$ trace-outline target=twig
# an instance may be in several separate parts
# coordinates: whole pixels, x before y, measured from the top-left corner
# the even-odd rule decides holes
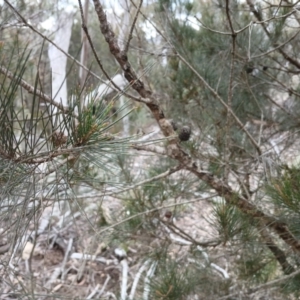
[[[96,235],[99,235],[104,232],[108,230],[124,223],[130,220],[140,216],[161,210],[172,207],[182,205],[189,204],[195,202],[206,200],[210,199],[217,196],[215,193],[214,195],[207,197],[201,198],[183,202],[181,203],[176,203],[159,207],[155,208],[142,212],[136,214],[127,218],[123,219],[123,220],[118,222],[103,229],[97,232]],[[205,246],[204,243],[197,242],[198,245],[202,244],[201,245]]]
[[[105,298],[110,299],[110,297],[116,300],[117,300],[117,298],[112,292],[108,292],[105,294]]]
[[[230,277],[227,271],[217,265],[213,263],[211,263],[210,266],[222,274],[225,279],[229,279]]]
[[[123,189],[117,191],[117,190],[112,191],[103,193],[101,196],[109,196],[125,192],[133,189],[139,186],[164,178],[182,169],[179,165],[178,167],[172,168],[163,173],[160,174],[149,179],[147,179],[136,184]]]
[[[22,21],[26,26],[36,33],[55,47],[74,62],[90,74],[103,83],[105,83],[105,81],[99,76],[88,68],[82,64],[72,56],[66,52],[60,47],[50,39],[47,37],[34,27],[28,23],[24,17],[6,0],[3,1],[11,8],[11,9]],[[122,90],[122,94],[129,98],[130,98],[136,101],[143,102],[143,99],[134,96],[129,94]],[[120,91],[120,89],[118,89],[114,85],[113,87],[116,91]]]
[[[201,24],[203,28],[212,32],[215,33],[223,35],[232,35],[232,32],[224,32],[216,30],[213,29],[208,27],[196,16],[193,17]],[[285,18],[293,14],[295,12],[290,12],[286,14],[276,17],[275,16],[268,18],[270,19],[262,20],[254,22],[256,24],[262,24],[267,23],[270,21],[278,19]],[[244,31],[249,27],[253,25],[253,24],[252,20],[249,24],[240,29],[235,31],[236,34],[238,34]]]
[[[126,258],[125,258],[121,260],[122,272],[121,289],[121,294],[120,299],[122,300],[126,300],[127,296],[127,290],[128,272],[128,263]]]
[[[213,263],[209,263],[209,266],[214,269],[218,271],[218,272],[222,274],[222,275],[225,279],[229,279],[230,277],[227,271],[217,265]],[[202,268],[205,268],[205,264],[201,263],[200,262],[195,260],[196,259],[188,258],[188,262],[198,265]]]
[[[223,35],[232,35],[232,32],[224,32],[216,30],[213,29],[208,27],[196,16],[193,17],[200,23],[203,28],[214,33],[215,33]],[[238,34],[244,31],[253,24],[252,23],[251,21],[250,23],[241,29],[236,31],[235,30],[236,34]]]
[[[138,7],[132,24],[130,30],[128,37],[127,42],[123,51],[125,55],[126,54],[127,54],[129,48],[130,42],[132,38],[132,35],[137,19],[140,12],[141,7],[143,2],[143,0],[140,0],[139,6]]]
[[[266,23],[272,19],[276,19],[279,18],[279,17],[275,17],[275,16],[266,21],[263,21],[262,18],[261,14],[257,11],[255,6],[254,6],[253,2],[248,0],[247,3],[250,9],[256,18],[262,26],[262,27],[270,41],[272,41],[272,38],[270,33],[265,23]],[[300,69],[300,63],[298,60],[291,57],[281,48],[279,46],[278,51],[283,57],[285,59],[293,65],[299,69]],[[281,17],[280,18],[286,18],[290,15],[294,14],[294,11],[292,11],[283,16],[279,16]],[[275,45],[275,42],[272,43]]]
[[[132,86],[143,98],[147,98],[151,96],[151,92],[147,90],[144,86],[143,81],[139,80],[128,61],[127,55],[122,52],[118,44],[118,42],[113,31],[108,23],[104,10],[99,0],[93,0],[96,12],[100,23],[100,27],[101,31],[105,38],[109,46],[111,52],[114,56],[118,62],[124,72],[124,75],[127,80]],[[153,105],[153,103],[150,104]]]
[[[21,86],[29,93],[39,97],[45,101],[47,103],[51,104],[60,110],[64,113],[68,113],[69,111],[69,109],[64,107],[64,106],[53,100],[48,96],[41,91],[37,89],[29,84],[24,80],[19,78],[16,78],[13,73],[6,69],[5,67],[1,66],[0,67],[0,73],[4,74],[6,76],[10,79],[13,80],[17,80],[20,86]]]
[[[85,22],[82,4],[81,1],[82,0],[78,0],[81,16],[82,24],[82,28],[85,33],[91,48],[94,56],[96,60],[98,65],[103,73],[110,83],[114,86],[116,90],[122,93],[122,91],[115,83],[108,74],[104,68],[98,55],[96,51]]]
[[[108,283],[111,278],[108,274],[101,290],[99,291],[98,296],[100,297],[103,293]],[[114,297],[115,299],[117,298],[115,297]]]
[[[95,255],[94,255],[79,253],[76,252],[71,254],[70,258],[75,259],[86,260],[97,261],[102,263],[106,265],[109,265],[111,263],[117,262],[117,260],[113,260],[107,259],[103,257],[99,257]]]
[[[150,281],[153,276],[157,266],[158,262],[156,261],[154,262],[153,262],[148,271],[146,275],[144,283],[144,287],[143,300],[148,300],[150,291]]]
[[[148,260],[145,261],[140,268],[137,273],[134,279],[131,290],[129,297],[129,300],[133,300],[134,298],[135,293],[139,279],[140,279],[141,275],[146,268],[150,262],[149,258]]]
[[[272,49],[261,54],[257,55],[251,57],[252,61],[254,59],[263,57],[277,50],[279,50],[279,49],[287,44],[297,37],[298,33],[299,35],[300,30],[298,30],[293,36],[286,41],[282,43],[278,46],[277,46]]]
[[[44,35],[34,27],[28,23],[24,17],[6,0],[3,1],[11,8],[11,9],[22,21],[25,25],[40,36],[51,44],[55,47],[65,55],[73,61],[79,66],[81,67],[96,78],[101,81],[103,81],[99,76],[91,71],[85,66],[83,65],[77,60],[69,54],[62,49],[56,44],[54,42]]]
[[[300,274],[300,270],[297,270],[291,274],[284,276],[280,278],[257,286],[253,288],[247,289],[249,290],[244,293],[247,294],[252,294],[262,289],[265,289],[275,285],[279,285],[278,286],[284,281],[291,279],[297,275]],[[223,300],[227,299],[240,295],[240,292],[236,292],[217,299],[218,300]]]
[[[92,299],[97,292],[98,294],[99,287],[100,289],[100,284],[97,284],[95,288],[93,290],[88,296],[86,299]]]
[[[228,105],[226,117],[225,132],[225,172],[224,177],[228,181],[229,174],[230,170],[230,130],[232,122],[231,119],[232,104],[233,90],[233,74],[235,58],[235,53],[236,37],[237,35],[233,27],[229,9],[229,0],[226,0],[226,14],[229,25],[231,32],[232,42],[231,57],[230,68],[229,81],[228,94],[227,105]]]
[[[50,278],[46,284],[45,285],[46,288],[50,288],[52,283],[56,281],[56,280],[59,276],[61,273],[61,269],[60,267],[56,267],[52,273],[51,277]]]
[[[259,145],[245,127],[245,126],[236,115],[232,110],[219,95],[207,82],[195,69],[192,65],[185,60],[178,52],[177,55],[183,63],[187,65],[190,69],[200,80],[211,92],[228,111],[229,111],[233,118],[240,127],[245,133],[248,137],[256,149],[260,156],[262,152]]]
[[[165,150],[166,149],[160,148],[162,147],[157,147],[149,145],[148,146],[142,145],[132,145],[132,148],[136,150],[143,151],[151,152],[159,155],[165,155],[167,154]]]
[[[138,139],[136,142],[142,142],[150,140],[151,138],[152,137],[159,133],[159,130],[156,130],[152,132],[148,134],[147,134],[144,136]]]
[[[63,261],[61,267],[61,271],[62,275],[61,278],[63,281],[66,274],[64,272],[65,266],[67,262],[69,254],[71,250],[73,243],[73,238],[70,238],[68,243],[67,250],[66,248],[65,253]]]

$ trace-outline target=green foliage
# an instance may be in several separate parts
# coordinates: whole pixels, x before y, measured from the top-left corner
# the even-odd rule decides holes
[[[187,24],[181,24],[179,21],[175,20],[170,24],[172,40],[177,51],[183,55],[188,57],[191,64],[218,93],[221,97],[226,98],[228,86],[227,76],[230,69],[230,55],[231,41],[230,37],[222,35],[214,34],[204,29],[196,30]],[[177,113],[192,100],[199,103],[198,107],[192,107],[198,114],[197,119],[201,118],[203,125],[204,121],[209,122],[206,116],[211,116],[211,121],[223,125],[224,116],[223,107],[204,86],[198,84],[198,80],[190,69],[181,63],[179,64],[177,58],[170,58],[170,79],[175,89],[170,90],[173,99],[176,99],[177,104],[172,106],[172,110],[178,109]],[[236,60],[234,67],[234,77],[236,81],[240,83],[235,91],[232,101],[233,110],[242,121],[251,116],[259,117],[262,109],[266,116],[269,109],[263,93],[269,88],[265,85],[259,85],[262,78],[256,78],[248,75],[244,70],[245,61]],[[247,34],[240,34],[237,40],[241,52],[247,53],[248,49],[244,48],[247,40],[249,38]],[[253,29],[252,36],[253,40],[262,39],[262,34]],[[254,90],[250,89],[253,85],[257,86]],[[214,27],[214,23],[207,26]],[[206,117],[202,115],[205,110]]]
[[[272,198],[272,202],[274,203],[275,207],[280,214],[285,215],[296,214],[298,217],[300,213],[300,172],[298,167],[290,167],[292,168],[286,166],[284,170],[282,175],[278,178],[272,178],[272,184],[267,187],[267,191]]]
[[[273,279],[276,275],[277,270],[278,266],[276,261],[272,255],[270,251],[268,251],[264,245],[255,243],[249,243],[243,247],[242,251],[239,252],[240,258],[238,261],[239,270],[239,274],[241,279],[253,281],[251,282],[255,283],[263,283]]]
[[[300,278],[300,274],[296,275],[287,281],[283,282],[285,283],[280,284],[282,291],[285,295],[287,297],[290,295],[294,295],[295,297],[299,297],[300,295],[300,284],[299,286]]]
[[[272,178],[271,184],[267,185],[266,190],[271,202],[274,207],[274,211],[279,218],[288,224],[289,228],[297,238],[300,238],[300,224],[299,220],[300,208],[300,172],[298,167],[296,166],[291,167],[285,166],[282,171],[282,174],[277,178]]]
[[[234,206],[222,202],[214,204],[214,209],[212,214],[213,220],[213,225],[217,230],[222,241],[225,245],[228,241],[229,242],[240,244],[241,243],[248,242],[256,237],[252,227],[254,224],[252,220],[252,222]]]
[[[173,261],[168,259],[167,258],[165,262],[161,257],[157,272],[156,273],[156,277],[151,283],[152,299],[164,299],[173,300],[186,299],[187,296],[196,289],[199,282],[197,278],[191,268],[177,264]]]
[[[207,297],[213,299],[218,295],[222,295],[223,293],[228,291],[228,286],[229,282],[227,281],[220,280],[214,276],[209,267],[203,267],[201,264],[197,265],[197,262],[189,263],[180,262],[178,263],[166,256],[167,257],[160,257],[157,269],[155,273],[155,277],[151,280],[151,299],[187,299],[188,296],[194,293],[202,298]]]
[[[137,152],[127,150],[132,138],[120,138],[117,125],[124,116],[125,107],[114,108],[121,94],[96,95],[92,92],[99,83],[97,78],[89,75],[83,87],[78,78],[78,68],[73,60],[68,61],[67,76],[69,99],[68,110],[60,109],[53,103],[44,103],[36,91],[51,92],[50,74],[45,56],[46,47],[32,46],[30,52],[21,41],[10,37],[26,31],[17,26],[6,33],[1,26],[0,59],[2,65],[13,73],[12,79],[6,74],[0,74],[0,153],[1,218],[5,224],[10,239],[14,241],[25,232],[33,218],[39,217],[46,198],[50,200],[52,207],[58,203],[62,211],[79,212],[80,224],[89,223],[88,238],[93,234],[107,247],[111,260],[113,246],[121,244],[127,252],[132,273],[146,257],[158,264],[151,280],[151,299],[189,299],[194,293],[200,299],[213,299],[239,291],[242,286],[246,290],[281,276],[282,261],[270,250],[279,249],[282,258],[296,270],[300,264],[296,249],[300,233],[300,172],[298,167],[286,167],[277,178],[271,178],[265,189],[262,160],[276,148],[272,143],[285,130],[291,136],[299,128],[299,83],[291,78],[292,74],[297,78],[299,71],[291,59],[279,51],[286,51],[294,60],[298,60],[299,39],[295,37],[279,49],[274,48],[292,37],[289,20],[285,14],[293,12],[293,21],[297,22],[293,6],[267,7],[258,2],[252,9],[247,2],[229,1],[229,12],[236,35],[232,35],[231,28],[224,1],[161,0],[143,5],[142,11],[146,18],[138,16],[127,56],[133,69],[162,109],[164,115],[192,128],[192,134],[189,140],[176,146],[192,158],[193,164],[169,158],[154,147],[150,149],[152,156],[136,159]],[[88,26],[96,50],[108,75],[120,71],[103,35],[99,33],[97,14],[90,14]],[[136,122],[139,131],[154,127],[147,108],[141,101],[128,122]],[[81,21],[76,14],[69,53],[78,59],[81,46]],[[300,278],[296,277],[283,284],[282,289],[297,296]],[[209,197],[216,192],[222,197],[229,195],[232,188],[232,206],[224,202],[211,204]],[[163,173],[173,166],[181,166],[182,170],[158,180],[143,181]],[[30,95],[20,86],[21,78],[33,82],[34,90]],[[116,280],[105,271],[112,270],[110,266],[94,273],[104,275],[119,286],[119,274]],[[102,74],[91,55],[86,65],[94,72]],[[143,27],[158,28],[157,34],[151,41]],[[169,142],[159,137],[153,144],[163,149]],[[284,233],[293,234],[296,241],[293,245],[286,241]],[[249,138],[249,133],[260,146],[262,153],[258,152]],[[247,200],[254,209],[248,212],[240,203]],[[22,0],[18,8],[21,13],[29,11]],[[287,94],[293,102],[290,107],[285,107]],[[129,85],[125,91],[139,98]],[[283,233],[273,230],[277,221]],[[195,251],[199,245],[204,248],[201,255]],[[259,15],[265,22],[252,22]],[[41,64],[45,64],[46,75],[41,73]],[[93,212],[86,215],[87,202]],[[169,218],[161,208],[171,211]],[[89,202],[81,193],[93,199]],[[11,19],[5,12],[3,19]],[[271,246],[264,239],[275,242]],[[208,219],[213,228],[207,228]],[[140,283],[138,290],[146,286]]]

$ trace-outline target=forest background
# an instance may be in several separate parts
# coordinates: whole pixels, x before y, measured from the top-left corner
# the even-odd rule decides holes
[[[2,0],[0,4],[0,262],[0,299],[298,299],[300,291],[300,189],[299,154],[300,87],[299,83],[300,65],[299,52],[300,8],[299,1],[239,1],[235,0],[195,1],[158,0],[77,1]]]

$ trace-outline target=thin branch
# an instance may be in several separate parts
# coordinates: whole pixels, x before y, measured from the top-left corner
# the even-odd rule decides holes
[[[226,13],[227,19],[229,23],[229,26],[231,31],[231,35],[234,36],[236,35],[235,31],[233,27],[230,15],[229,6],[229,0],[226,0]]]
[[[108,74],[104,68],[98,55],[95,48],[91,38],[84,18],[84,14],[82,5],[81,0],[78,0],[81,16],[82,24],[82,28],[85,33],[91,48],[98,65],[103,73],[110,83],[114,86],[116,90],[122,93],[123,93],[122,91],[115,83]]]
[[[226,14],[230,29],[231,29],[232,43],[231,56],[230,69],[229,82],[228,93],[227,106],[228,104],[226,119],[225,129],[226,133],[225,138],[225,177],[228,181],[229,172],[230,168],[230,130],[232,122],[231,118],[231,114],[230,109],[232,112],[232,108],[233,86],[233,72],[234,68],[235,56],[236,34],[233,27],[229,9],[229,0],[226,0]]]
[[[190,171],[200,179],[207,183],[210,186],[215,189],[217,193],[225,199],[226,203],[236,206],[240,211],[253,218],[259,220],[264,223],[268,227],[273,229],[283,241],[290,246],[297,252],[300,253],[300,242],[290,231],[287,224],[283,222],[279,221],[275,218],[266,214],[260,210],[254,205],[247,201],[244,197],[240,196],[232,190],[230,186],[226,184],[222,181],[217,179],[211,174],[207,172],[199,171],[195,168],[191,168],[187,167],[186,169]]]
[[[285,84],[279,80],[270,73],[266,71],[264,71],[264,74],[268,76],[273,82],[277,82],[282,88],[282,89],[290,94],[292,94],[298,97],[300,97],[300,94],[295,91],[294,89],[289,87]]]
[[[147,259],[139,269],[135,276],[131,289],[131,291],[129,295],[129,300],[133,300],[137,286],[139,280],[141,276],[141,275],[146,268],[150,262],[149,258],[148,261]]]
[[[293,36],[286,41],[282,43],[278,46],[277,46],[270,50],[258,55],[252,56],[251,55],[251,59],[255,59],[258,58],[263,57],[277,50],[279,50],[279,49],[287,44],[297,37],[298,33],[299,35],[300,30],[298,30]]]
[[[144,18],[145,20],[149,22],[160,36],[169,44],[168,40],[165,37],[159,29],[152,21],[152,20],[147,17],[141,10],[140,13]],[[137,8],[136,4],[131,0],[130,0],[134,7]]]
[[[200,201],[204,201],[213,198],[217,196],[217,194],[213,194],[213,195],[206,197],[196,199],[183,202],[179,203],[174,203],[169,205],[165,205],[160,207],[158,207],[141,212],[133,215],[111,225],[106,227],[100,231],[96,232],[96,235],[101,235],[102,233],[133,219],[138,217],[156,212],[164,209],[188,204],[193,203]],[[212,240],[208,242],[197,242],[197,245],[200,245],[204,247],[210,246],[212,244]]]
[[[120,263],[122,267],[122,271],[121,290],[120,300],[126,300],[127,296],[127,290],[128,272],[128,262],[126,258],[122,259],[121,263]]]
[[[263,22],[262,17],[260,12],[256,10],[256,9],[252,1],[248,0],[247,3],[250,8],[251,11],[262,26],[263,29],[270,40],[272,40],[271,35],[266,25],[266,22],[270,20],[264,21]],[[278,51],[283,57],[285,59],[293,65],[299,69],[300,69],[300,63],[298,60],[291,57],[282,49],[279,46]],[[290,15],[294,14],[294,11],[291,12],[283,16],[281,16],[281,18],[285,18],[289,16]],[[272,17],[273,20],[273,18],[275,19],[279,17]]]
[[[160,147],[156,147],[151,145],[146,146],[144,145],[132,145],[132,148],[140,151],[145,151],[154,153],[160,155],[165,155],[167,154],[165,150],[164,149]]]
[[[139,186],[155,181],[166,177],[182,169],[182,167],[178,166],[174,168],[171,168],[165,172],[153,177],[149,178],[134,185],[127,187],[123,189],[106,192],[101,195],[102,197],[105,196],[109,196],[119,194],[133,189]]]
[[[6,0],[3,1],[11,8],[11,9],[22,21],[26,26],[36,33],[55,47],[74,62],[79,66],[82,68],[101,82],[105,84],[107,84],[102,78],[85,66],[83,65],[77,60],[72,56],[59,47],[59,46],[50,39],[47,37],[34,27],[28,23],[24,17]],[[122,90],[122,94],[129,98],[139,102],[144,102],[142,99],[129,94]],[[117,90],[115,86],[112,82],[113,86],[113,89],[119,92],[120,90],[118,87]]]
[[[77,60],[69,54],[62,49],[50,39],[43,34],[34,27],[28,23],[24,17],[6,0],[3,1],[11,8],[11,9],[22,21],[25,25],[40,36],[51,44],[55,47],[65,55],[73,61],[79,66],[81,67],[89,73],[99,80],[104,83],[104,81],[96,74],[91,71],[85,66],[83,65]]]
[[[86,36],[84,31],[82,29],[81,31],[81,42],[82,46],[80,56],[80,61],[83,65],[87,65],[88,57],[87,53],[88,51],[87,37]],[[83,89],[86,83],[87,78],[88,80],[87,73],[83,68],[79,68],[79,73],[80,85],[81,89]],[[89,1],[90,0],[85,0],[83,14],[86,17],[84,18],[88,19]],[[89,20],[85,21],[87,22]]]
[[[124,50],[123,49],[124,54],[127,54],[129,48],[130,42],[132,38],[133,30],[134,30],[137,19],[140,12],[141,7],[143,3],[143,0],[140,0],[139,6],[138,7],[132,24],[130,30],[126,44]]]
[[[149,98],[150,100],[146,105],[151,111],[153,116],[158,123],[162,131],[165,136],[174,136],[174,138],[170,139],[168,146],[169,155],[174,158],[180,158],[182,163],[187,156],[183,151],[179,148],[178,143],[179,140],[174,133],[171,123],[166,119],[163,111],[160,106],[158,101],[152,95],[151,91],[147,90],[144,84],[138,77],[132,68],[127,56],[119,47],[117,39],[108,22],[106,15],[102,6],[99,0],[93,0],[95,8],[100,24],[100,29],[105,38],[106,42],[108,43],[111,54],[113,55],[121,67],[124,72],[124,76],[131,85],[133,89],[137,91],[142,98]]]
[[[158,262],[159,261],[154,261],[151,265],[147,273],[145,278],[144,285],[143,298],[141,299],[146,300],[148,300],[150,291],[150,283],[151,279],[153,276],[155,272]]]
[[[295,116],[285,108],[274,100],[273,101],[272,97],[265,93],[264,94],[264,95],[270,102],[276,106],[290,117],[293,118],[293,119],[298,121],[298,117]]]
[[[245,127],[245,126],[239,119],[229,106],[226,103],[219,95],[206,81],[195,69],[192,65],[185,60],[178,52],[177,55],[183,63],[187,65],[190,69],[212,93],[221,104],[229,111],[233,118],[239,126],[245,133],[248,137],[256,149],[260,156],[262,152],[259,145],[249,132]]]
[[[60,110],[64,113],[68,113],[69,111],[69,109],[64,107],[64,106],[57,102],[51,99],[50,97],[26,82],[25,80],[15,77],[13,73],[6,69],[5,67],[1,66],[0,67],[0,73],[4,74],[6,76],[10,79],[19,81],[19,85],[21,86],[29,93],[39,97],[45,101],[47,103],[51,104]]]
[[[254,288],[251,288],[246,291],[245,294],[252,294],[260,290],[268,288],[275,285],[279,286],[282,282],[289,280],[296,276],[300,274],[300,270],[297,270],[291,274],[287,275],[275,280],[259,285]],[[237,296],[241,294],[241,292],[236,292],[217,299],[218,300],[224,300]]]
[[[116,59],[124,72],[124,76],[136,91],[144,98],[148,98],[151,94],[151,92],[145,89],[144,84],[138,79],[129,62],[128,63],[128,58],[126,54],[122,52],[119,46],[115,35],[107,21],[106,15],[102,6],[99,0],[93,0],[96,12],[100,23],[100,27],[101,31],[104,36],[112,54]]]
[[[203,28],[214,33],[215,33],[223,35],[232,35],[232,32],[224,32],[216,30],[213,29],[208,27],[196,16],[193,17],[200,23]],[[250,23],[241,29],[237,31],[236,30],[236,34],[240,33],[246,30],[248,27],[252,26],[252,22],[250,22]]]
[[[269,18],[269,19],[258,21],[252,22],[252,21],[247,25],[239,30],[236,30],[235,33],[238,34],[246,30],[246,29],[254,24],[262,24],[267,23],[270,21],[279,19],[284,18],[286,18],[294,13],[295,12],[289,12],[287,14],[275,17],[275,16]],[[208,27],[196,16],[193,17],[200,23],[203,28],[212,32],[224,35],[232,35],[232,32],[224,32],[216,30],[213,29]]]

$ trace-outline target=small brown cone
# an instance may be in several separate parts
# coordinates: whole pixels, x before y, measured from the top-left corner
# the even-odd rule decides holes
[[[178,136],[181,141],[188,141],[190,137],[191,133],[191,128],[188,126],[183,126],[180,130]]]

